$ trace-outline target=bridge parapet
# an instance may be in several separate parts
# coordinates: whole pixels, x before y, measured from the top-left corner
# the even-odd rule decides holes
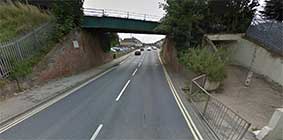
[[[107,9],[102,9],[88,8],[84,8],[84,14],[87,16],[104,17],[113,17],[118,18],[131,19],[140,20],[149,21],[160,22],[161,17],[159,16],[147,14],[144,14],[132,12],[119,10]]]

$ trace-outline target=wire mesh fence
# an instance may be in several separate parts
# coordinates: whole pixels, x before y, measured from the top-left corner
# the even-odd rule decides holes
[[[13,64],[24,60],[27,58],[31,57],[41,49],[47,46],[47,45],[46,41],[50,39],[51,38],[51,34],[54,30],[53,25],[52,23],[46,23],[37,28],[31,32],[19,38],[9,41],[4,42],[0,42],[0,79],[8,77],[9,74],[13,68]]]
[[[247,131],[251,124],[241,117],[231,109],[230,108],[226,106],[214,97],[203,88],[206,80],[206,76],[204,75],[200,75],[202,76],[197,77],[192,80],[189,97],[189,101],[191,102],[194,109],[200,116],[202,118],[209,128],[214,134],[217,139],[222,140],[241,140]]]
[[[249,27],[246,32],[246,35],[250,38],[264,45],[262,46],[273,52],[283,56],[283,23],[281,22],[273,21],[265,19],[263,16],[259,15],[257,15],[252,22],[252,23]]]

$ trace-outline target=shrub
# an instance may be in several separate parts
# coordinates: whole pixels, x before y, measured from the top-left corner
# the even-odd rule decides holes
[[[83,3],[81,0],[67,0],[69,1],[63,0],[57,0],[53,2],[52,10],[52,14],[54,15],[56,23],[56,33],[55,35],[58,39],[67,34],[75,28],[80,26],[83,15],[83,11],[81,10]]]
[[[209,52],[210,51],[206,48],[191,48],[189,49],[181,52],[180,62],[180,63],[184,64],[186,68],[198,74],[205,74],[207,75],[209,80],[212,81],[223,81],[226,75],[225,70],[225,65],[228,59],[227,60],[227,56],[223,56],[223,50],[218,51],[220,52],[215,53]]]

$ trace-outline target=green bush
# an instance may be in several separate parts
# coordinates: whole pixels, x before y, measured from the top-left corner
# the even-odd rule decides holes
[[[224,50],[219,50],[219,52],[215,53],[210,52],[207,48],[191,48],[189,49],[181,52],[180,57],[179,59],[180,63],[184,64],[186,68],[198,74],[205,74],[207,75],[209,80],[212,81],[223,81],[226,75],[225,70],[225,65],[228,60],[228,56],[224,56],[223,54]],[[226,54],[230,54],[226,51],[225,50]]]
[[[70,32],[71,31],[75,28],[80,27],[81,22],[83,15],[83,11],[81,10],[83,3],[83,2],[79,0],[73,0],[69,1],[63,0],[57,0],[53,2],[52,10],[52,14],[53,14],[55,18],[56,24],[55,28],[56,28],[55,38],[59,39]]]

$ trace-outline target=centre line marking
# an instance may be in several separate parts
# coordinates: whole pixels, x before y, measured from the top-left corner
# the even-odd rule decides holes
[[[129,84],[131,80],[128,80],[127,82],[121,91],[116,99],[116,101],[120,101],[119,100],[125,90]]]
[[[95,140],[103,126],[103,124],[100,124],[92,136],[90,140]]]
[[[132,75],[133,77],[136,73],[138,69],[137,67],[134,72],[133,71]]]

